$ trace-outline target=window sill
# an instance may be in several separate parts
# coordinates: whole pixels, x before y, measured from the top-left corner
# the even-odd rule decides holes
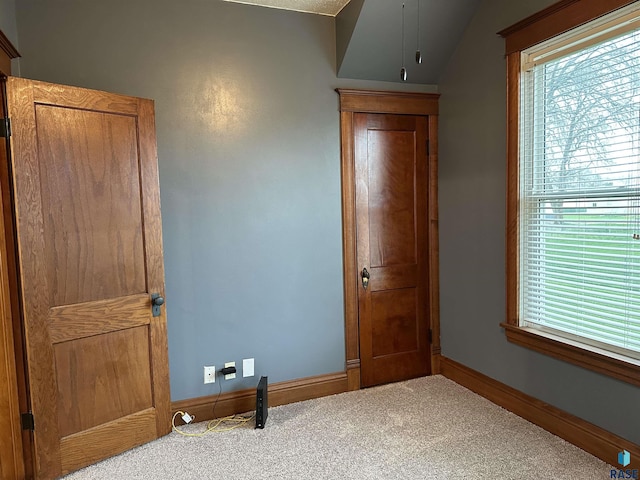
[[[572,341],[552,334],[525,327],[517,327],[513,325],[501,323],[509,342],[513,343],[556,358],[635,385],[640,387],[640,361],[591,346]]]

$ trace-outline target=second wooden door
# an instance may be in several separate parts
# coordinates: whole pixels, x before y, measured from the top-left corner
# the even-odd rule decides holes
[[[361,371],[361,383],[364,387],[426,375],[430,373],[428,282],[429,277],[427,216],[428,206],[428,116],[355,113],[354,117],[356,202],[357,256],[359,272],[358,301]]]

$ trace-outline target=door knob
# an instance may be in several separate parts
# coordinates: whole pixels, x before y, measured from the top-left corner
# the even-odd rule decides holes
[[[155,293],[151,295],[152,310],[152,315],[153,317],[157,317],[161,315],[160,307],[165,303],[165,299],[158,293]]]
[[[370,277],[370,275],[366,268],[363,268],[361,275],[362,279],[362,285],[365,290],[367,289]]]

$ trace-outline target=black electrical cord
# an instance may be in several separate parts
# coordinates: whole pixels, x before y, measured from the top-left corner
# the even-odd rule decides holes
[[[212,418],[216,419],[215,415],[215,412],[216,406],[221,395],[222,391],[222,378],[220,378],[218,379],[219,387],[219,392],[214,403],[213,407]]]

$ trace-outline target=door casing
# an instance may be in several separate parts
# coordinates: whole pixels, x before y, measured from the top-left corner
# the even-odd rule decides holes
[[[0,378],[3,386],[0,392],[0,414],[3,419],[0,423],[0,478],[11,478],[20,479],[31,476],[30,463],[30,442],[28,432],[22,430],[20,422],[20,413],[26,411],[27,402],[24,363],[22,352],[22,338],[19,318],[17,278],[15,266],[15,251],[13,237],[13,213],[8,173],[8,139],[1,139],[0,154],[0,327]],[[8,38],[0,30],[0,77],[4,79],[11,74],[11,60],[21,56]],[[0,97],[3,118],[7,115],[5,110],[6,104],[3,93]]]
[[[440,366],[439,279],[438,206],[437,176],[438,144],[437,130],[438,124],[438,94],[342,89],[337,89],[340,99],[342,202],[343,236],[343,267],[345,314],[346,367],[349,390],[360,390],[360,368],[358,301],[359,269],[357,263],[355,172],[354,113],[401,114],[427,116],[429,131],[428,162],[428,209],[427,234],[430,247],[428,254],[429,260],[428,278],[426,279],[429,299],[428,315],[430,320],[431,340],[430,350],[432,374],[439,374]]]

